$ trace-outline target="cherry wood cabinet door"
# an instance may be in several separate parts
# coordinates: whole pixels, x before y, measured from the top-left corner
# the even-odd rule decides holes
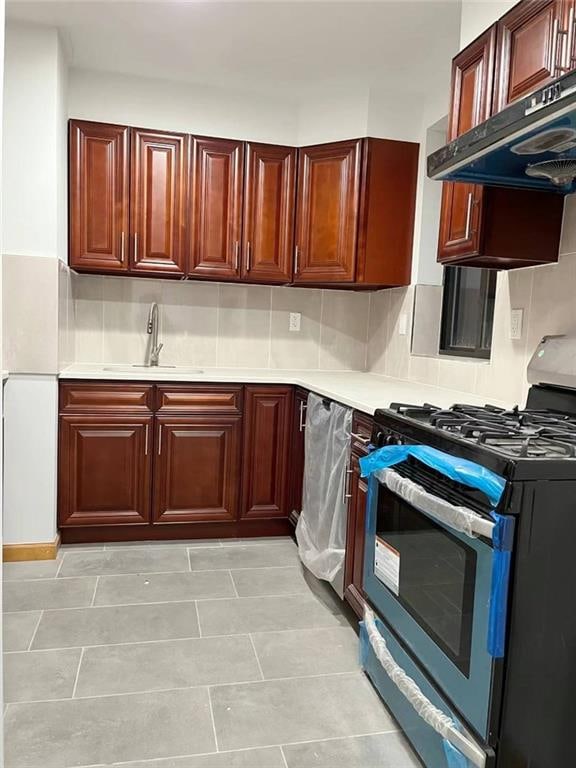
[[[452,71],[452,98],[448,136],[449,141],[487,119],[491,114],[495,43],[495,29],[491,28],[463,51],[454,59]],[[483,191],[481,186],[470,184],[444,182],[443,189],[440,220],[438,261],[446,262],[466,256],[476,255],[480,252],[482,234],[481,230]]]
[[[297,152],[296,148],[250,143],[246,147],[246,173],[244,203],[243,254],[242,277],[251,281],[270,283],[286,283],[292,280],[295,201],[296,158]]]
[[[191,260],[189,271],[192,276],[231,279],[240,277],[243,183],[244,144],[239,141],[205,138],[192,138],[193,156],[191,177],[192,195]]]
[[[302,389],[296,389],[294,395],[294,404],[292,414],[292,420],[290,440],[290,464],[289,497],[289,512],[292,523],[296,524],[301,512],[302,506],[304,472],[305,456],[305,439],[307,402],[308,392]]]
[[[69,263],[73,269],[107,272],[124,272],[128,269],[129,205],[129,128],[121,126],[71,120],[69,124],[69,185],[69,218],[70,224]]]
[[[568,31],[563,29],[564,20],[563,15],[564,9],[562,0],[524,0],[509,11],[498,23],[497,73],[495,111],[499,111],[515,100],[541,87],[562,74],[563,60],[566,54]]]
[[[289,513],[287,506],[289,443],[292,408],[292,386],[246,386],[245,389],[242,511],[241,518],[261,518],[288,517]]]
[[[182,134],[159,133],[145,130],[131,130],[131,272],[174,275],[185,275],[185,230],[187,171],[187,137]]]
[[[152,417],[119,415],[73,416],[64,415],[60,419],[59,488],[59,526],[70,526],[148,523],[150,519],[152,438]]]
[[[355,277],[360,184],[361,180],[361,160],[362,140],[356,140],[306,147],[299,150],[299,156],[294,283],[340,283],[353,282]]]
[[[367,484],[360,474],[359,456],[352,454],[350,467],[352,471],[349,482],[349,491],[350,495],[348,511],[346,556],[345,575],[345,597],[347,601],[359,616],[363,615],[364,602],[363,581],[363,571],[365,540],[366,506],[368,490]]]
[[[195,415],[186,417],[157,417],[155,442],[156,448],[154,479],[154,522],[159,523],[232,521],[237,519],[240,476],[241,416],[207,416]]]

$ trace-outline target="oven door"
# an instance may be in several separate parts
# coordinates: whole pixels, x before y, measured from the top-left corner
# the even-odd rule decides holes
[[[494,524],[486,518],[478,518],[476,523],[485,535],[458,530],[459,522],[448,515],[442,520],[442,507],[451,507],[443,499],[435,497],[390,468],[370,476],[367,506],[364,589],[379,616],[387,623],[479,736],[490,744],[490,710],[494,680],[498,662],[488,651],[488,640],[494,553],[490,535]]]

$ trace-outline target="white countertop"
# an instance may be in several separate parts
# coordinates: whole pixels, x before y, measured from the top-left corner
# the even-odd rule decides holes
[[[388,407],[392,402],[405,402],[417,404],[429,402],[444,408],[458,402],[481,405],[485,404],[486,398],[470,393],[370,373],[358,372],[226,368],[205,368],[200,372],[191,368],[142,368],[129,366],[74,364],[61,371],[60,379],[157,381],[162,382],[217,383],[226,382],[235,383],[290,384],[302,387],[366,413],[373,414],[376,409]],[[490,399],[494,405],[509,407],[513,404]]]

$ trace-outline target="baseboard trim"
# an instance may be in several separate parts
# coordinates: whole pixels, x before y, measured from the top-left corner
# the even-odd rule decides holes
[[[42,560],[52,560],[56,559],[60,545],[60,536],[58,535],[54,542],[25,544],[5,544],[2,548],[3,562],[12,562]]]

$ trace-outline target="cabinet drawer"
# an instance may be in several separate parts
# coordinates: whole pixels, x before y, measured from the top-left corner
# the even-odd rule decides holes
[[[114,384],[106,383],[100,384],[92,382],[74,382],[60,385],[60,411],[64,413],[75,413],[100,412],[107,413],[126,412],[147,413],[152,410],[152,396],[153,386],[149,385],[122,383]]]
[[[371,439],[373,424],[373,420],[371,416],[357,411],[353,413],[351,441],[351,448],[353,453],[361,456],[368,453],[368,445]]]
[[[210,386],[202,385],[192,386],[188,385],[182,386],[169,385],[157,387],[156,410],[160,413],[196,413],[241,414],[242,398],[242,386]]]

